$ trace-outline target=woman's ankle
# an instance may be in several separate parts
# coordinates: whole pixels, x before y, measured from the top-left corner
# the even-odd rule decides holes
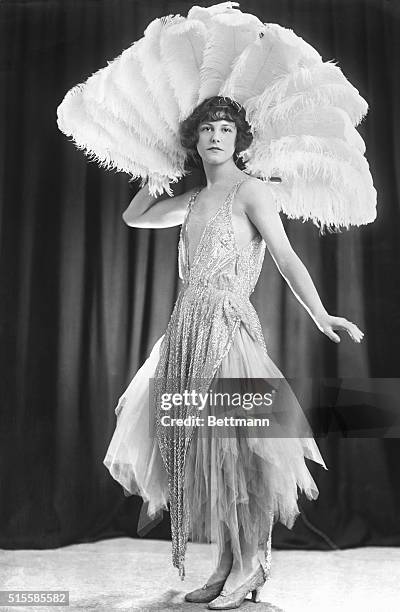
[[[223,552],[219,554],[218,559],[217,567],[225,567],[223,568],[231,567],[233,562],[233,555],[232,550],[228,548],[223,551]]]
[[[250,557],[242,557],[240,561],[234,560],[232,566],[232,571],[242,574],[244,576],[248,576],[255,572],[259,566],[260,562],[257,555]]]
[[[233,561],[233,557],[232,553],[228,553],[221,555],[219,559],[218,563],[211,576],[214,582],[218,580],[222,580],[228,576],[231,570]]]

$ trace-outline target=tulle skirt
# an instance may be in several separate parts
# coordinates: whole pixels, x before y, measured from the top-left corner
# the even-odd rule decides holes
[[[280,371],[258,342],[252,338],[242,324],[235,335],[231,348],[221,363],[212,387],[215,394],[224,389],[224,379],[242,379],[243,391],[249,392],[249,388],[245,381],[251,379],[280,380],[278,399],[271,407],[268,415],[273,425],[271,435],[267,432],[257,436],[251,428],[230,426],[226,427],[196,428],[186,458],[185,487],[185,501],[190,519],[190,537],[193,541],[216,542],[220,551],[228,541],[237,558],[241,559],[244,543],[255,542],[263,548],[272,522],[279,521],[291,529],[298,514],[298,495],[301,490],[309,499],[317,499],[318,489],[305,463],[305,457],[326,467],[297,399]],[[150,409],[149,380],[154,376],[160,353],[162,337],[154,345],[150,355],[119,399],[116,409],[117,424],[104,461],[113,478],[121,484],[126,495],[139,494],[144,501],[139,520],[139,533],[145,533],[160,520],[163,511],[168,509],[168,478],[154,433],[154,411]],[[221,406],[215,407],[207,403],[200,415],[207,424],[209,415],[219,418],[224,416]],[[237,416],[229,409],[229,416]]]

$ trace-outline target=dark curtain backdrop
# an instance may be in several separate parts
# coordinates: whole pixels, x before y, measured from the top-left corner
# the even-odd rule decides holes
[[[152,18],[172,13],[186,14],[192,2],[165,0],[30,0],[0,2],[1,88],[1,215],[1,451],[0,548],[45,548],[121,535],[135,536],[141,499],[125,497],[102,463],[115,423],[115,403],[166,327],[178,289],[177,256],[178,228],[159,230],[135,230],[124,225],[121,215],[138,187],[125,174],[107,171],[90,162],[56,127],[56,109],[69,89],[114,58],[139,37]],[[271,356],[287,377],[398,377],[400,368],[399,261],[399,208],[400,10],[397,0],[243,0],[241,10],[255,13],[263,22],[279,22],[315,45],[325,60],[335,59],[370,105],[370,112],[361,129],[378,194],[378,220],[372,225],[321,238],[315,226],[283,219],[293,247],[309,269],[327,310],[355,321],[366,334],[361,346],[344,337],[338,346],[320,333],[283,280],[268,254],[253,301],[259,313]],[[275,547],[318,548],[400,544],[399,439],[355,439],[331,435],[318,441],[330,471],[309,463],[321,492],[318,502],[302,502],[303,513],[292,532],[280,526],[274,532]],[[169,537],[168,516],[147,537]]]

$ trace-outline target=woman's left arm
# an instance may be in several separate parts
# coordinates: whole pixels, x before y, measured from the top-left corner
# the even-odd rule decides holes
[[[271,188],[266,184],[258,180],[244,182],[241,197],[244,212],[260,233],[265,241],[268,249],[280,272],[285,279],[294,294],[310,315],[320,331],[327,335],[333,342],[340,343],[340,336],[333,330],[346,331],[355,342],[360,342],[364,334],[355,324],[342,317],[332,316],[327,312],[322,303],[308,270],[294,251],[290,243],[277,210]]]

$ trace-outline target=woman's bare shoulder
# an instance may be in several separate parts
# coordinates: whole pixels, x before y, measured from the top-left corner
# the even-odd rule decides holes
[[[246,178],[240,187],[240,198],[242,201],[243,205],[248,205],[257,206],[268,201],[273,201],[273,190],[270,184],[266,181],[253,176],[247,176]]]
[[[260,178],[253,176],[249,175],[245,175],[245,179],[242,185],[242,190],[246,192],[247,191],[252,193],[256,192],[263,193],[270,192],[271,188],[269,182]]]

